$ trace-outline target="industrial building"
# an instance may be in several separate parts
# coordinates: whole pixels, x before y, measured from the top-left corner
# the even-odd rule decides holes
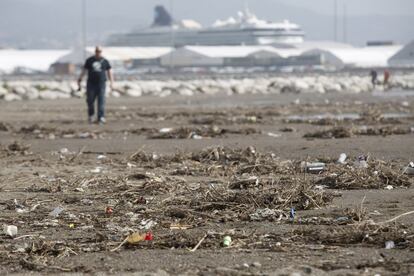
[[[162,57],[161,58],[161,66],[172,67],[246,67],[276,67],[302,65],[306,66],[319,65],[320,61],[318,57],[314,56],[312,60],[307,56],[301,57],[302,49],[290,48],[277,48],[270,46],[187,46],[178,49]]]
[[[351,68],[365,68],[395,66],[414,66],[414,42],[404,47],[397,45],[386,45],[359,47],[341,43],[323,42],[306,42],[294,45],[274,46],[186,46],[178,48],[164,47],[104,47],[104,56],[109,60],[116,71],[123,72],[133,69],[164,68],[213,67],[234,67],[238,68],[257,67],[269,68],[296,67],[336,69]],[[58,74],[73,74],[83,63],[85,58],[94,54],[94,47],[88,47],[84,49],[64,50],[10,50],[6,49],[0,50],[0,73],[9,74],[17,71],[38,72],[50,72]]]
[[[411,42],[404,47],[398,52],[390,58],[388,62],[390,66],[395,67],[409,67],[413,68],[414,66],[414,41]]]
[[[311,56],[320,55],[323,65],[336,68],[361,68],[384,67],[388,67],[388,59],[398,52],[402,47],[400,46],[369,46],[371,47],[355,48],[343,48],[321,49],[316,48],[311,50],[306,51],[301,55],[304,56],[308,55]]]
[[[28,50],[6,49],[0,49],[0,74],[9,74],[14,72],[27,73],[47,72],[50,70],[50,66],[59,58],[69,53],[69,50]]]
[[[160,57],[173,51],[173,48],[167,47],[104,47],[104,55],[111,63],[114,69],[134,68],[142,66],[160,66]],[[73,50],[66,55],[62,56],[56,60],[55,64],[74,64],[79,66],[83,64],[85,58],[94,55],[94,47],[88,47],[84,50],[80,49]]]

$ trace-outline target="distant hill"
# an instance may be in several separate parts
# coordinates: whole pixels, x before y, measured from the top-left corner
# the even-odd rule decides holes
[[[81,0],[0,0],[0,47],[53,48],[63,48],[72,47],[80,44],[81,16]],[[164,0],[157,1],[149,0],[142,1],[132,0],[87,0],[88,6],[88,40],[90,45],[104,41],[108,34],[116,32],[125,32],[135,28],[149,26],[153,21],[153,8],[156,4],[169,2]],[[406,43],[414,39],[414,16],[390,16],[381,15],[377,16],[353,16],[348,18],[348,42],[361,45],[368,40],[392,40],[402,43]],[[262,0],[258,1],[250,1],[250,9],[262,18],[272,20],[288,19],[301,25],[307,34],[307,39],[313,40],[320,39],[333,39],[333,18],[329,16],[285,4],[272,0]],[[185,0],[176,0],[176,6],[173,12],[175,18],[190,18],[199,21],[204,25],[210,25],[216,19],[222,19],[232,16],[236,16],[236,12],[243,8],[240,0],[211,0],[207,1]],[[338,29],[340,39],[342,42],[342,19]]]

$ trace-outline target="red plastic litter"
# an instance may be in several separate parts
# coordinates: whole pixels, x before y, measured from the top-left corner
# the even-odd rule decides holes
[[[152,241],[153,240],[153,236],[151,232],[148,232],[145,237],[145,240],[148,241]]]
[[[113,208],[111,207],[107,207],[106,209],[106,213],[107,215],[111,215],[113,212]]]

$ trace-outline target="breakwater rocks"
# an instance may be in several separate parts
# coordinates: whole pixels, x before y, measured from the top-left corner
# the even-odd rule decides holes
[[[310,76],[287,76],[263,78],[263,77],[236,79],[235,78],[223,79],[216,79],[170,80],[155,80],[117,81],[113,91],[108,90],[107,97],[118,97],[127,96],[131,97],[152,96],[165,97],[173,95],[190,96],[201,94],[212,95],[222,93],[230,95],[237,94],[268,94],[291,93],[333,93],[337,92],[350,93],[358,93],[369,92],[373,90],[373,86],[369,77],[363,76],[314,75]],[[36,81],[24,80],[18,81],[15,80],[11,81],[0,81],[0,101],[11,101],[40,99],[45,100],[62,99],[66,99],[74,97],[84,97],[84,92],[79,91],[75,81]],[[376,90],[392,89],[409,90],[414,90],[414,73],[397,75],[393,76],[388,86],[385,86],[381,84],[377,85]]]

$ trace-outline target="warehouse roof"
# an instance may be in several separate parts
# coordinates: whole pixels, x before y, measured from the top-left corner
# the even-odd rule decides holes
[[[388,66],[388,59],[397,53],[403,46],[394,45],[392,46],[374,46],[359,48],[320,48],[318,47],[304,52],[303,55],[308,55],[318,53],[324,53],[330,55],[338,60],[345,66],[360,67],[364,68],[371,67],[384,67]]]
[[[194,52],[207,57],[214,58],[239,58],[246,57],[256,52],[261,51],[271,51],[275,49],[270,46],[186,46],[182,49],[185,49]]]
[[[40,71],[44,72],[49,70],[51,64],[52,64],[60,57],[70,52],[67,50],[26,50],[6,49],[2,49],[0,52],[0,71],[6,73],[10,73],[17,68],[22,68],[31,70],[36,71]]]
[[[399,51],[389,59],[389,63],[392,67],[393,66],[414,67],[414,41],[412,41],[412,42],[408,44]]]
[[[172,51],[172,48],[168,47],[103,47],[103,56],[111,61],[123,61],[135,59],[153,59],[158,58]],[[84,55],[88,57],[94,54],[95,47],[87,47],[84,54],[82,49],[73,50],[66,55],[59,58],[57,62],[62,63],[71,63],[78,64],[83,63],[83,59]]]

